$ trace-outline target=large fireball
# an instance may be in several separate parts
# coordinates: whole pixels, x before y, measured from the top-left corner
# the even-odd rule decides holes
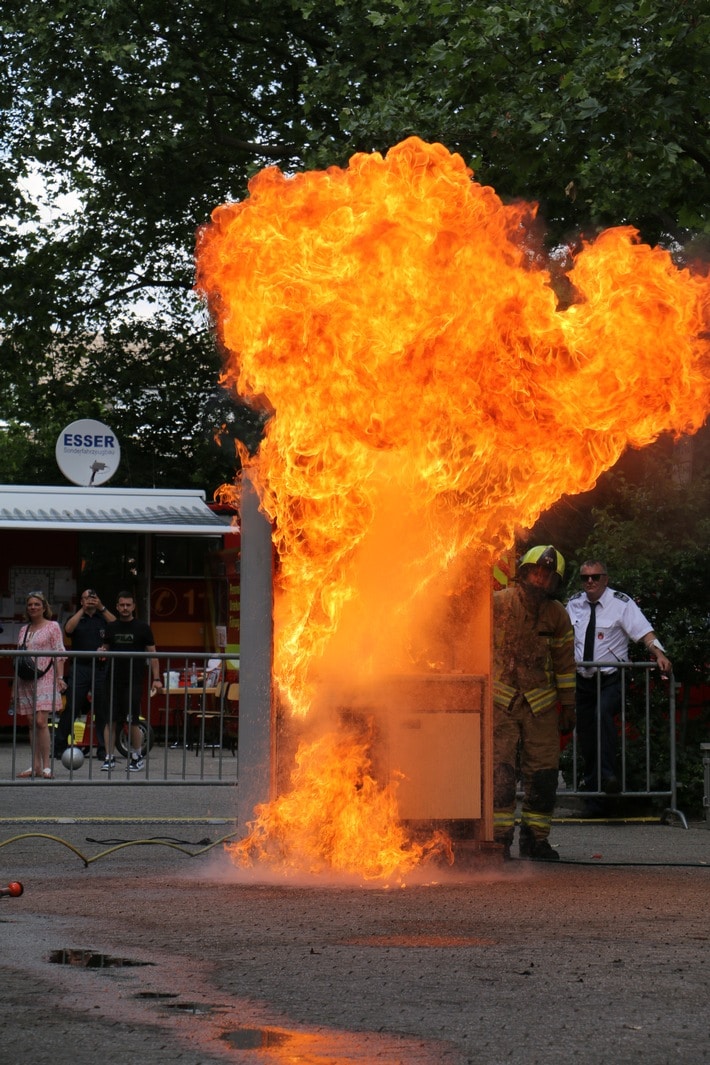
[[[631,228],[610,229],[580,252],[569,275],[575,298],[561,309],[549,275],[531,249],[532,205],[504,205],[493,189],[476,184],[460,156],[412,137],[386,154],[354,155],[348,167],[288,176],[271,167],[251,180],[248,200],[218,207],[197,241],[198,288],[208,299],[226,354],[225,377],[245,397],[274,410],[256,462],[256,479],[264,508],[273,520],[279,558],[274,673],[281,697],[296,715],[307,717],[327,677],[446,664],[447,638],[440,638],[434,594],[456,584],[458,562],[473,552],[480,564],[492,563],[513,541],[516,527],[527,527],[562,494],[587,491],[628,445],[643,446],[667,429],[683,434],[699,429],[710,406],[708,281],[676,268],[667,252],[642,245]]]

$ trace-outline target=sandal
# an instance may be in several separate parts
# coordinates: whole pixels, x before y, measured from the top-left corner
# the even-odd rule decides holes
[[[34,769],[30,768],[17,774],[17,778],[20,779],[31,778],[33,775],[33,770]]]
[[[45,767],[42,771],[42,777],[45,779],[53,779],[53,775],[52,771],[50,767]]]

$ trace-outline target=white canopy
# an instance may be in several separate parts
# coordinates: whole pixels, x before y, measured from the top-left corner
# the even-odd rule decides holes
[[[204,492],[199,490],[110,488],[103,486],[89,488],[73,487],[0,485],[0,530],[43,529],[59,531],[130,532],[219,535],[229,532],[232,527],[230,517],[214,513],[206,504]]]

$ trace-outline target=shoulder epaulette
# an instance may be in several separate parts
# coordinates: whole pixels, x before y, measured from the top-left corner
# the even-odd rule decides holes
[[[630,597],[622,592],[618,591],[613,592],[614,597],[622,601],[626,602],[630,601]]]
[[[571,602],[578,599],[584,595],[584,591],[579,591],[570,596],[567,602]]]

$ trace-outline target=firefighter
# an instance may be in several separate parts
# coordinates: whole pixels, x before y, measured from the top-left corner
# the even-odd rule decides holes
[[[494,804],[494,839],[503,845],[505,858],[509,858],[514,835],[518,759],[524,791],[519,844],[519,856],[543,862],[560,859],[548,840],[557,787],[560,749],[559,734],[572,731],[575,725],[575,670],[573,630],[564,606],[553,598],[564,576],[565,562],[560,552],[550,545],[532,547],[521,559],[515,584],[493,594]]]

